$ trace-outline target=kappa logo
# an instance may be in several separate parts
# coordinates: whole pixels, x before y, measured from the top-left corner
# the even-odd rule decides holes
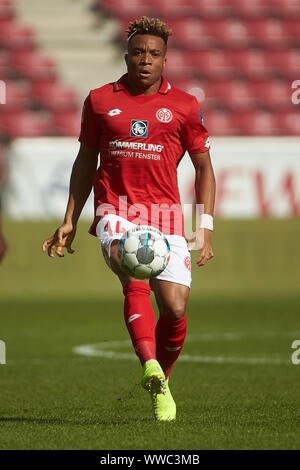
[[[160,122],[167,123],[171,122],[173,118],[173,114],[172,113],[169,109],[165,108],[160,108],[156,113],[156,117]]]
[[[107,113],[110,117],[111,116],[119,115],[122,111],[122,110],[115,108],[117,109],[113,109],[111,110]]]
[[[136,120],[131,120],[131,131],[130,136],[133,137],[139,137],[146,138],[148,134],[148,121]]]
[[[128,323],[130,323],[136,319],[142,316],[140,315],[142,314],[134,314],[132,315],[128,318],[127,324]]]

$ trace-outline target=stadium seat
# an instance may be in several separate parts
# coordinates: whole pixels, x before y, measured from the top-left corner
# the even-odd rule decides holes
[[[3,20],[7,20],[11,19],[15,17],[15,11],[14,4],[12,0],[0,0],[0,22]]]
[[[47,113],[37,113],[32,111],[24,110],[25,111],[13,112],[4,112],[1,120],[2,124],[2,131],[7,137],[11,139],[23,137],[35,137],[53,135],[54,131],[53,124],[50,115]]]
[[[42,83],[38,82],[32,84],[32,94],[36,101],[42,106],[46,108],[51,111],[74,111],[78,109],[78,97],[76,91],[71,87],[63,84],[59,82],[47,83]]]
[[[264,17],[273,12],[272,7],[272,0],[229,0],[231,5],[236,14],[247,19],[251,17]]]
[[[282,21],[281,19],[273,18],[261,18],[259,19],[247,21],[247,27],[250,35],[253,39],[251,40],[256,43],[258,46],[269,47],[269,48],[274,47],[286,48],[290,45],[293,39],[293,33],[290,29],[288,22]]]
[[[173,17],[181,17],[179,18],[193,16],[194,11],[193,6],[194,0],[153,0],[152,3],[155,9],[156,16],[163,17],[168,23],[168,18]]]
[[[66,136],[71,136],[78,137],[80,132],[81,122],[81,112],[60,112],[58,113],[54,113],[53,115],[56,132],[57,135]]]
[[[191,50],[197,48],[201,48],[210,47],[214,45],[214,34],[211,28],[210,23],[199,19],[190,17],[191,18],[171,19],[168,20],[168,26],[172,28],[173,33],[172,40],[176,43],[178,47],[182,47]]]
[[[2,23],[1,22],[0,35],[0,44],[3,48],[7,48],[11,50],[33,50],[35,47],[35,35],[33,29],[14,20]]]
[[[234,114],[218,110],[213,110],[206,112],[204,109],[204,124],[207,128],[211,136],[236,136],[240,134],[240,128],[238,123],[235,118]]]
[[[276,72],[277,75],[289,78],[290,80],[294,80],[295,78],[300,77],[300,50],[292,48],[293,49],[279,50],[274,50],[269,52],[268,56],[268,60],[270,64]]]
[[[233,77],[237,69],[232,60],[231,56],[228,52],[223,49],[217,48],[212,48],[210,49],[197,50],[193,53],[195,58],[195,69],[198,76],[204,76],[208,77],[213,80],[216,79]]]
[[[286,17],[291,18],[300,17],[300,4],[299,0],[272,0],[272,6],[278,14],[282,17]]]
[[[222,18],[233,13],[232,1],[226,0],[193,0],[193,10],[194,14],[202,18],[204,17],[209,18]]]
[[[228,52],[228,56],[231,58],[231,62],[235,67],[238,75],[249,79],[264,78],[270,77],[271,78],[274,72],[274,66],[268,61],[269,52],[263,49],[259,48],[248,48],[250,49],[245,49]]]
[[[171,85],[196,97],[198,101],[200,104],[205,102],[205,107],[208,108],[209,105],[205,101],[206,97],[205,88],[206,90],[206,81],[203,81],[195,79],[188,80],[184,79],[178,79],[180,80],[175,80],[171,82]]]
[[[0,52],[0,80],[2,80],[11,75],[11,71],[10,54],[5,50],[1,51]]]
[[[9,80],[5,82],[6,86],[6,98],[5,111],[10,110],[22,110],[30,107],[33,102],[29,83],[25,81],[15,81]]]
[[[292,91],[290,81],[285,80],[272,79],[274,80],[267,80],[259,82],[253,83],[252,87],[254,88],[255,95],[258,97],[260,104],[267,106],[271,110],[286,109],[290,108],[292,104],[291,99]],[[299,132],[300,135],[300,129]]]
[[[164,72],[167,78],[171,80],[175,78],[190,78],[194,76],[194,64],[190,53],[170,48],[167,53],[167,60]]]
[[[295,136],[299,137],[300,121],[300,112],[295,111],[291,111],[289,112],[285,112],[281,113],[278,115],[281,128],[281,134],[284,135],[291,136]]]
[[[246,80],[225,80],[213,83],[213,91],[214,95],[218,98],[220,104],[230,109],[235,110],[239,110],[252,108],[257,105],[258,101],[250,82]]]
[[[11,60],[12,65],[19,74],[19,75],[27,78],[34,81],[54,81],[57,75],[56,70],[56,65],[52,59],[47,55],[39,51],[35,50],[36,51],[18,51],[13,53]]]
[[[98,3],[100,9],[105,11],[118,17],[124,17],[132,16],[131,20],[132,19],[140,16],[146,15],[150,15],[154,12],[153,3],[149,0],[99,0]]]
[[[265,111],[260,111],[255,110],[251,111],[243,112],[236,113],[235,117],[240,124],[241,130],[242,135],[257,136],[276,136],[281,135],[281,129],[278,120],[277,116],[273,113]]]
[[[247,22],[234,18],[225,18],[227,19],[217,20],[211,24],[210,33],[214,35],[220,47],[232,48],[241,47],[248,47],[253,41],[256,38],[252,36],[249,31]]]

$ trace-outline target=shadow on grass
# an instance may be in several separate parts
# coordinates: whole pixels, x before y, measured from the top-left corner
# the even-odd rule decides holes
[[[0,418],[0,424],[9,423],[30,423],[46,425],[104,425],[113,424],[118,425],[134,423],[143,422],[148,423],[152,423],[155,421],[150,418],[132,418],[124,420],[118,418],[114,420],[110,418],[106,419],[84,419],[80,421],[73,420],[69,420],[53,418],[40,418],[18,417]]]

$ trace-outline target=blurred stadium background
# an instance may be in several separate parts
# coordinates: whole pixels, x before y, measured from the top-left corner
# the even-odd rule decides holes
[[[299,397],[295,365],[288,366],[292,341],[300,336],[299,254],[300,223],[300,2],[296,0],[62,0],[0,0],[0,80],[2,93],[0,99],[0,177],[3,190],[3,229],[9,248],[0,268],[0,338],[7,343],[7,365],[0,368],[4,381],[1,415],[6,434],[2,436],[1,448],[125,448],[218,448],[298,448],[300,431],[293,432],[292,423],[299,423]],[[190,309],[190,333],[217,335],[215,343],[186,344],[186,353],[214,357],[246,357],[250,361],[247,366],[219,361],[197,364],[197,375],[188,362],[177,365],[178,376],[185,374],[194,384],[185,403],[178,401],[185,417],[167,442],[163,429],[144,423],[153,440],[149,441],[134,416],[144,417],[142,406],[132,402],[130,390],[127,402],[120,404],[114,390],[109,361],[80,357],[76,363],[72,347],[82,344],[128,338],[121,319],[122,297],[118,282],[107,270],[102,260],[97,240],[87,234],[92,208],[91,198],[84,212],[74,247],[77,253],[62,260],[48,260],[40,251],[42,240],[52,234],[63,215],[67,199],[70,170],[77,151],[82,101],[90,90],[120,77],[124,72],[125,30],[129,20],[145,15],[163,18],[173,31],[169,44],[165,75],[172,84],[195,95],[202,104],[204,120],[212,139],[212,158],[217,180],[216,217],[214,240],[215,259],[200,271],[194,267]],[[193,170],[188,158],[183,158],[179,173],[182,202],[193,202]],[[106,397],[95,401],[105,415],[101,423],[94,419],[95,393],[102,388]],[[128,369],[134,383],[138,372],[137,363],[128,362]],[[197,423],[190,419],[197,405],[202,406],[201,420]],[[234,348],[227,337],[231,331],[241,335]],[[266,365],[250,365],[252,356],[266,361]],[[105,429],[115,418],[116,427],[107,434]],[[203,412],[200,389],[207,393]],[[89,427],[80,435],[78,424]],[[182,389],[179,383],[175,389],[180,399]],[[215,395],[207,399],[212,383]],[[27,425],[27,434],[21,432],[21,423]],[[135,437],[134,445],[127,437],[131,432]],[[47,406],[49,393],[55,405]],[[120,378],[123,389],[128,385]],[[106,383],[100,379],[105,372]],[[103,322],[104,312],[110,313]],[[227,424],[234,428],[228,433]]]

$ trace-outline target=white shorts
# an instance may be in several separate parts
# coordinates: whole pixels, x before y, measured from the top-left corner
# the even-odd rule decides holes
[[[165,235],[170,245],[170,259],[168,264],[164,271],[159,275],[154,278],[156,279],[163,280],[185,285],[189,287],[191,286],[191,257],[187,247],[187,243],[184,237],[177,235]],[[113,240],[119,239],[124,235],[122,234],[137,225],[121,217],[114,214],[107,214],[101,218],[96,228],[96,233],[101,242],[102,251],[106,262],[110,268],[110,247]]]

